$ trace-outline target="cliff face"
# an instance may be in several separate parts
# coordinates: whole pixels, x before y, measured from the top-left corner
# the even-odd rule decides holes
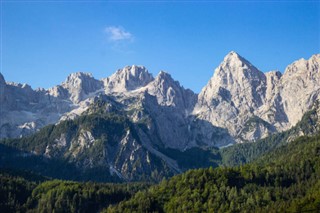
[[[212,123],[213,125],[228,129],[230,134],[239,142],[249,141],[253,141],[266,136],[273,132],[286,130],[294,125],[301,119],[303,114],[311,108],[315,100],[319,99],[320,78],[319,71],[319,55],[314,55],[308,60],[301,59],[288,66],[282,76],[280,72],[273,71],[264,74],[235,52],[231,52],[226,56],[224,60],[216,70],[209,82],[203,89],[199,95],[197,103],[193,113],[199,117]]]
[[[235,52],[230,52],[216,69],[213,76],[198,95],[189,90],[184,88],[167,73],[162,71],[154,78],[144,66],[127,66],[105,79],[97,80],[89,73],[73,73],[61,84],[47,90],[43,89],[34,90],[28,85],[5,82],[4,77],[0,75],[0,99],[1,103],[0,138],[20,137],[32,133],[46,125],[56,123],[62,120],[73,119],[86,112],[97,97],[103,95],[112,100],[109,104],[109,110],[116,108],[126,112],[126,116],[135,123],[148,121],[148,133],[151,143],[157,143],[165,146],[182,150],[196,146],[223,146],[231,143],[253,141],[279,131],[283,131],[293,126],[301,119],[303,114],[310,109],[314,102],[319,99],[320,85],[320,76],[319,71],[320,55],[314,55],[309,60],[301,59],[288,66],[283,75],[277,71],[273,71],[266,73],[260,71],[248,61]]]
[[[301,59],[288,66],[283,75],[277,71],[263,73],[245,59],[234,52],[230,52],[215,71],[213,76],[198,95],[190,90],[184,88],[167,73],[162,71],[154,78],[143,66],[127,66],[109,77],[101,80],[94,79],[92,75],[87,73],[73,73],[61,84],[47,90],[43,89],[34,90],[27,84],[7,83],[0,73],[0,138],[15,138],[33,134],[33,137],[12,140],[15,146],[32,155],[44,156],[46,160],[57,159],[75,166],[79,172],[97,171],[104,172],[106,176],[126,181],[141,180],[156,180],[176,174],[186,169],[194,168],[195,162],[199,163],[199,159],[184,160],[194,156],[207,156],[203,165],[212,165],[215,153],[205,150],[212,147],[221,147],[236,143],[251,142],[288,129],[296,125],[313,106],[317,106],[299,126],[309,125],[307,129],[314,133],[318,131],[320,79],[319,69],[320,55],[314,55],[308,60]],[[297,129],[292,134],[292,138],[310,133]],[[47,124],[56,124],[44,128]]]

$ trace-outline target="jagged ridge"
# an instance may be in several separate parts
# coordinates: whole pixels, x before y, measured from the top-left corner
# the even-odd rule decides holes
[[[123,110],[132,112],[129,118],[136,122],[146,118],[150,118],[149,131],[157,135],[159,139],[165,146],[182,150],[196,146],[222,146],[232,143],[239,142],[254,141],[274,133],[286,130],[295,125],[319,97],[320,88],[319,71],[320,55],[314,55],[308,60],[301,59],[288,66],[284,74],[274,71],[267,73],[261,72],[248,61],[232,50],[223,60],[208,83],[198,96],[190,90],[184,88],[166,72],[161,72],[154,78],[144,66],[128,66],[119,70],[110,77],[99,80],[94,79],[92,75],[87,73],[73,73],[62,84],[47,90],[43,89],[33,90],[30,86],[5,82],[2,74],[0,80],[1,119],[0,124],[0,138],[17,137],[29,134],[46,125],[69,119],[73,119],[89,109],[90,104],[94,102],[95,97],[106,95],[113,98],[116,102],[121,104]],[[258,125],[248,125],[255,118],[260,118]]]

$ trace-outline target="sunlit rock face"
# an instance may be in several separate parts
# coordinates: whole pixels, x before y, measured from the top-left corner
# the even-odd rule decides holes
[[[309,60],[301,59],[288,66],[283,75],[277,71],[273,71],[265,73],[260,71],[245,59],[234,52],[230,52],[215,71],[213,76],[208,83],[202,90],[198,97],[198,101],[193,113],[199,117],[210,122],[215,126],[226,128],[236,141],[240,142],[253,141],[265,137],[274,132],[286,130],[293,126],[301,119],[303,114],[310,109],[316,100],[319,99],[319,91],[320,83],[319,66],[320,58],[319,54],[312,56]]]
[[[125,114],[133,123],[145,123],[148,130],[139,136],[149,143],[182,150],[197,146],[222,146],[239,142],[250,142],[267,136],[273,133],[288,129],[296,124],[301,118],[303,114],[311,108],[315,101],[319,99],[320,85],[320,78],[319,69],[320,55],[313,55],[309,60],[301,59],[288,66],[283,75],[278,71],[262,72],[248,61],[237,53],[232,51],[228,54],[214,72],[213,76],[198,95],[183,87],[166,72],[162,71],[154,78],[144,66],[127,66],[108,77],[100,80],[95,79],[91,74],[79,72],[69,75],[63,83],[49,89],[32,89],[29,85],[6,82],[4,77],[0,73],[0,138],[7,138],[18,137],[30,134],[49,124],[55,124],[62,120],[73,119],[87,112],[96,99],[102,96],[108,97],[109,102],[107,107],[109,112]]]

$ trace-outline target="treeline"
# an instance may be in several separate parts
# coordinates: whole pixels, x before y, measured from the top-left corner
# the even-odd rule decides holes
[[[274,134],[267,137],[259,140],[253,143],[249,143],[236,144],[232,146],[220,150],[221,159],[220,165],[227,166],[236,166],[248,163],[253,161],[263,155],[272,151],[281,146],[286,144],[289,141],[291,141],[298,137],[302,133],[309,136],[316,135],[320,130],[318,114],[317,111],[319,107],[316,101],[315,107],[311,110],[305,113],[300,121],[292,128],[286,131]]]
[[[27,137],[10,139],[4,139],[0,140],[0,168],[11,168],[19,170],[28,170],[42,175],[60,179],[65,179],[78,181],[121,182],[122,180],[116,176],[110,174],[108,165],[98,163],[105,160],[103,155],[106,146],[112,147],[118,144],[126,129],[131,128],[131,123],[125,117],[110,113],[105,115],[96,114],[84,115],[72,120],[63,121],[57,125],[49,125],[43,128],[38,132]],[[90,131],[97,140],[92,146],[79,152],[72,149],[66,149],[71,147],[70,141],[78,136],[82,130]],[[65,135],[67,139],[67,148],[56,146],[56,141],[61,135]],[[48,157],[44,156],[45,152],[48,147],[53,150],[51,153],[52,157]],[[88,167],[86,164],[86,159],[92,159],[93,165]],[[75,152],[77,154],[76,158],[73,157]]]
[[[26,137],[9,139],[11,138],[3,139],[0,142],[5,145],[25,151],[30,151],[38,153],[44,153],[48,145],[54,144],[56,139],[60,138],[61,134],[66,134],[67,138],[73,138],[78,135],[82,129],[89,131],[93,133],[95,138],[103,138],[106,143],[117,143],[109,136],[122,136],[126,129],[130,128],[132,124],[130,122],[126,117],[112,113],[106,114],[97,114],[83,115],[78,117],[73,120],[66,120],[61,122],[57,125],[49,125],[41,129],[36,133]]]
[[[26,212],[25,204],[27,201],[33,190],[38,184],[34,181],[29,181],[28,178],[24,178],[25,174],[21,174],[20,172],[17,172],[1,170],[0,173],[0,212]]]
[[[104,212],[320,212],[320,141],[315,137],[311,138],[303,137],[282,147],[253,163],[242,166],[230,168],[215,168],[192,170],[172,178],[166,181],[162,181],[159,185],[153,186],[146,192],[139,192],[129,200],[108,208]]]
[[[79,182],[56,180],[49,180],[41,176],[26,172],[0,171],[0,212],[134,212],[315,212],[320,211],[320,140],[316,137],[302,137],[291,143],[280,147],[252,163],[236,167],[226,168],[222,167],[192,170],[167,180],[163,180],[160,184],[152,186],[142,183],[111,184],[88,182]]]
[[[12,139],[6,139],[0,140],[0,168],[11,168],[32,171],[36,173],[54,178],[78,181],[119,182],[124,181],[117,176],[110,173],[106,157],[116,155],[120,158],[121,152],[115,153],[120,140],[125,136],[126,130],[130,129],[130,131],[138,143],[140,141],[132,122],[125,116],[124,112],[118,112],[113,102],[114,109],[108,109],[108,103],[114,101],[105,96],[91,106],[89,111],[86,112],[81,116],[73,120],[62,121],[57,125],[50,125],[43,128],[36,133],[27,137]],[[317,110],[317,106],[305,114],[300,122],[293,128],[287,131],[275,134],[254,143],[237,144],[220,150],[213,148],[195,147],[182,151],[163,147],[160,145],[155,145],[156,149],[168,157],[176,161],[181,171],[186,171],[190,169],[224,166],[228,167],[242,165],[251,162],[264,154],[272,151],[296,137],[302,132],[306,135],[313,135],[319,130]],[[174,174],[163,161],[150,154],[151,164],[155,167],[147,174],[143,172],[133,172],[129,171],[127,175],[131,177],[135,180],[152,181],[157,181],[170,177]],[[90,131],[96,140],[92,145],[82,149],[79,144],[72,145],[72,139],[76,139],[80,135],[82,131]],[[135,160],[132,171],[143,170],[140,158]],[[57,146],[57,139],[64,135],[67,143],[65,147],[61,146]],[[253,122],[264,122],[254,116]],[[51,150],[49,158],[45,156],[47,149]],[[139,128],[143,128],[145,124],[139,123]]]
[[[23,176],[21,172],[4,171],[3,169],[0,173],[0,212],[4,212],[8,213],[13,212],[97,212],[107,207],[111,204],[115,204],[131,197],[140,190],[144,190],[151,185],[150,184],[144,183],[109,184],[89,182],[84,183],[79,182],[56,180],[46,180],[45,178],[37,177],[26,171]],[[32,179],[36,180],[38,181],[32,181]]]

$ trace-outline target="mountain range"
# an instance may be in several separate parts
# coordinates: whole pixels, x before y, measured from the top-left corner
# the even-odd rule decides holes
[[[111,177],[126,180],[159,180],[164,176],[170,176],[186,169],[211,165],[217,160],[216,147],[221,148],[235,144],[254,142],[291,129],[302,119],[304,115],[312,110],[319,99],[320,85],[320,76],[319,72],[320,54],[313,55],[309,60],[301,59],[289,65],[284,72],[274,71],[263,73],[243,57],[232,50],[214,71],[213,76],[199,94],[183,87],[167,73],[162,71],[154,78],[145,67],[133,65],[120,69],[109,77],[98,80],[88,73],[73,73],[60,85],[47,89],[33,90],[29,85],[7,82],[0,73],[0,136],[2,143],[23,151],[20,156],[36,155],[46,159],[46,165],[50,164],[51,160],[62,160],[74,166],[76,171],[86,176],[86,172],[106,171],[102,179]],[[194,153],[201,153],[203,160]],[[195,155],[199,159],[190,159]],[[294,135],[305,134],[301,132]]]

